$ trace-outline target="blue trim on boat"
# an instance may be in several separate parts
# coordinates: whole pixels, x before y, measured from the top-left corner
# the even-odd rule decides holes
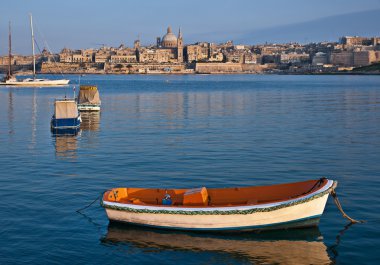
[[[55,129],[51,128],[51,132],[54,136],[73,135],[77,135],[79,133],[80,129],[79,127],[75,128],[61,129]]]
[[[51,120],[51,125],[52,129],[56,130],[59,129],[72,129],[79,128],[81,123],[79,117],[79,116],[75,118],[60,119],[56,119],[54,115]]]
[[[308,217],[299,219],[285,222],[270,224],[265,225],[247,226],[235,227],[213,228],[190,228],[182,227],[160,226],[128,222],[118,221],[122,223],[126,223],[134,225],[154,228],[163,229],[177,230],[198,231],[230,231],[253,230],[257,230],[276,229],[289,228],[302,227],[315,226],[319,220],[322,215],[315,215]]]

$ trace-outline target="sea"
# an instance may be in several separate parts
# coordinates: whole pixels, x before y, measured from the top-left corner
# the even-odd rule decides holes
[[[0,87],[0,264],[378,264],[380,255],[380,76],[336,75],[70,75],[71,85],[67,87],[33,88]],[[338,181],[337,194],[346,213],[353,218],[367,221],[362,224],[348,225],[330,197],[318,228],[262,232],[220,233],[178,232],[110,224],[98,199],[101,193],[113,187],[155,187],[159,188],[238,187],[275,184],[315,179],[326,177]],[[79,91],[79,84],[98,85],[102,104],[100,113],[83,114],[80,132],[75,136],[53,135],[49,129],[55,98],[73,97]]]

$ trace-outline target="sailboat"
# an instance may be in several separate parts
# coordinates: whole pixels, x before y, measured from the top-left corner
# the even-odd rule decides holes
[[[27,87],[32,86],[58,86],[67,85],[71,81],[67,79],[60,79],[56,80],[36,78],[36,65],[35,52],[35,48],[34,43],[35,45],[34,32],[33,27],[32,14],[30,14],[30,18],[31,36],[32,41],[33,63],[33,78],[27,78],[19,80],[14,76],[12,75],[11,62],[11,56],[12,58],[11,49],[11,28],[9,23],[9,55],[8,74],[1,80],[0,85],[15,86],[23,86]]]

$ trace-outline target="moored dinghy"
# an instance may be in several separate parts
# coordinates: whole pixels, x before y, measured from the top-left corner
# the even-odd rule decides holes
[[[166,189],[122,188],[115,188],[104,193],[101,204],[105,209],[110,221],[124,222],[138,225],[169,229],[190,230],[259,230],[317,226],[326,204],[330,191],[336,187],[337,182],[324,178],[320,179],[294,183],[265,186],[232,188],[208,189],[204,187],[196,189]]]
[[[97,86],[91,85],[81,85],[80,88],[78,99],[78,109],[81,111],[100,111],[100,107],[101,103],[99,93]]]
[[[55,102],[55,110],[51,120],[51,131],[58,133],[66,133],[66,132],[70,134],[78,132],[80,127],[81,119],[77,106],[75,99],[56,99]]]

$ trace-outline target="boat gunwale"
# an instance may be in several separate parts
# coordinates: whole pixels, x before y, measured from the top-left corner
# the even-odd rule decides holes
[[[167,214],[248,214],[256,212],[267,212],[307,202],[323,196],[329,193],[331,188],[336,185],[336,181],[327,179],[325,185],[310,193],[291,199],[276,202],[250,205],[224,206],[210,206],[206,207],[192,206],[168,206],[158,205],[154,206],[148,205],[138,205],[131,203],[122,203],[106,201],[102,198],[100,202],[103,207],[105,208],[124,211],[140,213],[154,213],[158,214],[162,213]]]

